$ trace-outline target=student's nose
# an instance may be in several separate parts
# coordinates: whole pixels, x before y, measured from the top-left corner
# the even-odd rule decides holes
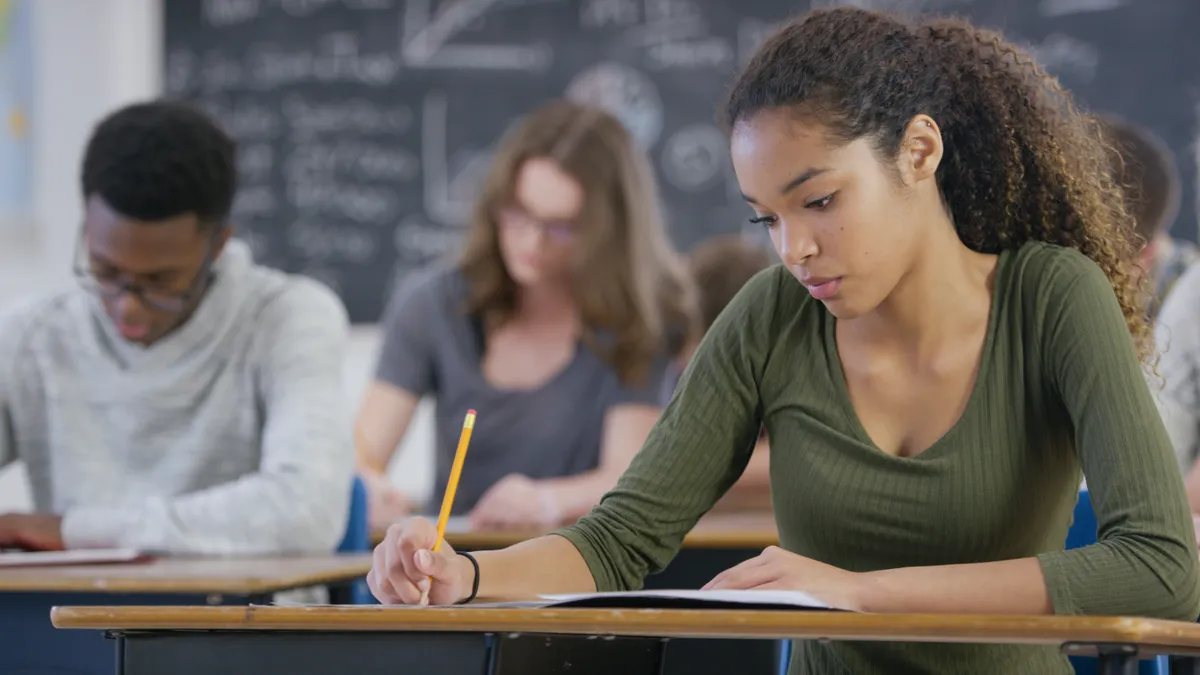
[[[148,322],[149,311],[135,293],[125,290],[113,302],[113,318],[122,324],[131,325],[142,325]]]
[[[790,267],[802,265],[810,258],[817,254],[818,248],[815,239],[812,235],[811,229],[795,223],[779,222],[779,252],[781,260]]]

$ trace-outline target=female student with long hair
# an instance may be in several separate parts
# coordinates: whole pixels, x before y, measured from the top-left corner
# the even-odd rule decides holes
[[[498,598],[633,587],[671,558],[689,529],[740,474],[762,422],[770,435],[772,492],[782,545],[716,576],[707,588],[801,589],[838,608],[876,612],[1142,615],[1194,620],[1200,610],[1200,567],[1181,480],[1139,363],[1152,349],[1131,266],[1136,254],[1119,190],[1112,185],[1096,126],[1027,55],[995,34],[954,20],[905,21],[880,13],[840,7],[795,20],[767,40],[737,79],[726,105],[736,179],[783,261],[749,282],[703,339],[673,399],[617,487],[573,527],[502,550],[477,554],[478,577],[470,560],[444,547],[432,554],[433,528],[421,518],[393,527],[376,552],[369,583],[382,602],[417,602],[429,574],[428,600],[447,604],[467,598],[477,581],[479,597]],[[792,650],[793,673],[1070,673],[1068,661],[1056,649],[1036,646],[806,642]],[[1083,469],[1099,521],[1099,543],[1063,551]]]
[[[475,528],[553,525],[582,516],[616,483],[662,410],[657,397],[672,353],[694,330],[693,292],[666,235],[652,168],[623,126],[607,112],[566,101],[548,103],[521,120],[501,141],[474,212],[461,257],[410,278],[391,301],[382,324],[384,338],[375,378],[366,393],[357,422],[359,469],[367,477],[377,522],[386,518],[386,501],[400,502],[382,474],[424,394],[436,397],[436,489],[429,506],[439,508],[465,411],[475,408],[479,416],[455,501],[456,512],[469,514]]]

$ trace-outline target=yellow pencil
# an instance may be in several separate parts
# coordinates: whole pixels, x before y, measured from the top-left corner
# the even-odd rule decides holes
[[[432,551],[438,551],[444,540],[445,529],[450,515],[453,502],[474,424],[476,416],[476,411],[472,409],[467,412],[460,437],[440,512],[437,527],[437,537]]]

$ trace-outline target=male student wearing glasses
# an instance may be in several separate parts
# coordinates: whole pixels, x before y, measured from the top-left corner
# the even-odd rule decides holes
[[[229,217],[236,188],[235,143],[202,113],[181,104],[157,101],[132,105],[113,113],[96,127],[86,149],[82,170],[83,222],[75,263],[78,287],[23,304],[0,319],[0,466],[22,459],[28,470],[36,514],[0,514],[0,547],[36,549],[125,547],[160,553],[227,555],[331,551],[343,536],[353,470],[352,423],[342,384],[342,361],[348,324],[344,306],[326,286],[255,265],[245,243],[231,237]]]

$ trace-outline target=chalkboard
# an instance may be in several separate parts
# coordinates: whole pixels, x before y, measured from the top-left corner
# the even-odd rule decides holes
[[[683,251],[710,235],[744,228],[746,213],[729,168],[726,140],[714,123],[714,111],[733,74],[773,26],[810,3],[785,0],[165,0],[165,93],[201,103],[241,142],[242,187],[234,210],[239,231],[264,263],[319,278],[338,290],[355,322],[375,322],[394,284],[409,272],[455,248],[492,145],[514,119],[548,98],[565,96],[598,103],[616,112],[651,156],[660,177],[672,238]],[[1195,173],[1190,145],[1199,118],[1200,1],[1186,0],[1129,0],[859,0],[841,3],[874,8],[959,13],[1023,43],[1093,110],[1114,112],[1157,130],[1176,151],[1187,189],[1176,232],[1195,241]]]

